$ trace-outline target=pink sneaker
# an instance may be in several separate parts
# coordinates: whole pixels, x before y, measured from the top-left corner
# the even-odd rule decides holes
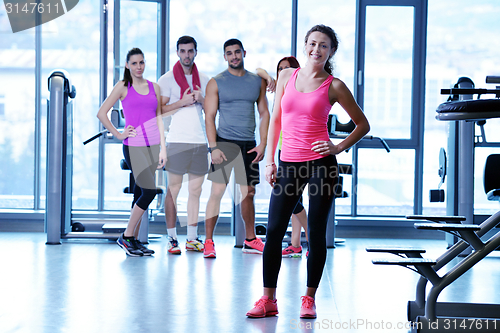
[[[300,318],[315,318],[317,317],[316,312],[315,299],[309,296],[303,296],[301,297],[302,301],[302,304],[300,312]]]
[[[278,314],[277,302],[278,301],[269,299],[268,296],[262,296],[255,304],[254,308],[253,308],[245,314],[248,315],[246,316],[253,318],[261,318],[270,316],[274,316]]]
[[[296,247],[295,247],[291,245],[286,248],[282,250],[282,257],[290,258],[295,257],[301,257],[302,255],[302,246]]]
[[[203,251],[205,259],[206,258],[216,258],[216,253],[214,243],[212,239],[206,239],[205,242]]]
[[[250,241],[244,240],[244,245],[242,251],[245,253],[250,253],[263,254],[264,244],[261,239],[257,237],[253,240],[249,242]]]

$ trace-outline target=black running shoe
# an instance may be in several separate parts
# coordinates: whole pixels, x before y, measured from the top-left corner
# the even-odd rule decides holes
[[[117,241],[117,244],[130,256],[142,256],[144,255],[142,251],[137,247],[134,237],[126,238],[125,239],[123,234],[121,234]]]
[[[155,252],[156,251],[147,248],[140,240],[136,239],[134,239],[135,242],[138,249],[142,252],[144,256],[150,256],[154,254]]]

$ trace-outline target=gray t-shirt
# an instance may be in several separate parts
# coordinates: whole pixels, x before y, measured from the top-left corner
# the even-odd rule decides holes
[[[262,80],[259,76],[248,71],[241,77],[230,74],[228,70],[226,70],[214,77],[218,87],[219,103],[219,122],[217,130],[217,134],[224,139],[244,141],[250,141],[255,140],[255,129],[256,125],[255,116],[255,104],[259,98]]]

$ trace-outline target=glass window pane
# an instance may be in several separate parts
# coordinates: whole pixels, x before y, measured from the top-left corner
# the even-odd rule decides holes
[[[429,203],[428,189],[436,189],[439,183],[438,168],[439,147],[447,148],[447,134],[449,122],[435,120],[436,109],[439,104],[445,101],[449,97],[440,94],[441,88],[450,88],[456,83],[459,77],[470,77],[478,88],[487,88],[492,89],[495,85],[485,83],[486,75],[500,75],[498,67],[498,51],[500,47],[500,43],[497,37],[500,33],[500,26],[498,22],[500,7],[497,0],[482,0],[473,2],[465,0],[429,1],[428,17],[426,80],[425,131],[423,209],[423,214],[433,214],[439,206],[445,214],[445,203]],[[492,201],[487,201],[483,187],[482,175],[486,156],[492,153],[500,153],[500,148],[475,148],[475,187],[474,208],[475,214],[489,214],[498,211],[498,202]],[[500,133],[498,129],[500,119],[491,119],[486,122],[485,128],[487,142],[500,142]],[[481,98],[492,98],[492,95],[485,95]],[[475,135],[480,135],[477,125]],[[446,182],[442,188],[446,189]]]
[[[353,92],[353,82],[355,51],[355,34],[356,0],[320,0],[314,2],[314,6],[308,6],[299,4],[298,11],[297,57],[301,65],[305,65],[306,61],[304,50],[305,43],[304,39],[308,30],[317,24],[324,24],[330,26],[337,34],[339,41],[339,47],[333,59],[334,71],[333,75],[341,79]],[[339,119],[346,123],[349,119],[343,110],[339,115]]]
[[[389,154],[383,149],[359,149],[358,177],[359,181],[356,190],[358,198],[358,215],[386,215],[393,216],[413,214],[413,209],[415,165],[415,152],[411,149],[392,149]]]
[[[129,185],[129,178],[130,170],[121,170],[120,166],[120,162],[123,158],[123,144],[105,144],[105,164],[104,185],[105,189],[104,202],[104,210],[130,210],[133,197],[133,195],[124,193],[123,189]]]
[[[157,37],[158,25],[157,21],[158,13],[158,5],[156,2],[138,1],[120,1],[120,79],[123,79],[123,71],[127,52],[132,48],[137,47],[141,49],[145,55],[146,65],[145,71],[143,75],[147,79],[156,83],[157,77],[156,73],[157,65]]]
[[[35,35],[33,29],[16,33],[12,32],[6,12],[2,9],[0,16],[1,41],[0,46],[0,82],[0,122],[2,129],[0,136],[0,208],[19,208],[34,209],[34,157],[35,93]]]
[[[341,174],[343,187],[343,191],[348,196],[344,198],[335,198],[335,211],[336,215],[350,215],[352,212],[351,198],[352,196],[352,175],[346,174]],[[347,164],[352,165],[352,149],[348,150],[348,151],[336,156],[338,164]],[[332,141],[336,144],[341,140],[335,140]]]
[[[99,3],[93,0],[80,0],[75,10],[42,25],[42,88],[43,100],[47,99],[49,93],[46,79],[54,69],[65,69],[68,73],[72,84],[76,90],[76,97],[72,100],[73,106],[73,209],[97,209],[98,155],[98,140],[86,145],[81,144],[99,131],[98,121],[96,117],[99,106],[99,44],[100,40],[99,11]],[[42,130],[43,141],[45,143],[46,123],[45,119]],[[42,166],[44,166],[46,156],[42,155]],[[42,152],[46,145],[42,142]],[[45,178],[45,169],[41,173]]]
[[[391,139],[409,139],[411,135],[411,116],[413,40],[413,27],[414,7],[368,6],[366,10],[366,31],[364,87],[364,109],[372,127],[372,134]]]

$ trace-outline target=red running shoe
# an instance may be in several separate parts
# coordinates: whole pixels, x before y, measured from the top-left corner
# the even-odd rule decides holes
[[[216,258],[216,253],[214,243],[212,239],[206,239],[205,242],[203,251],[205,259],[206,258]]]
[[[301,257],[302,255],[302,246],[296,247],[289,245],[288,247],[282,250],[282,257],[287,258]]]
[[[269,299],[268,296],[262,296],[255,304],[254,308],[247,312],[246,316],[253,318],[262,318],[272,316],[274,316],[278,314],[277,302],[278,301]]]
[[[250,253],[261,254],[263,253],[264,245],[264,244],[261,239],[257,237],[253,240],[249,242],[245,238],[244,245],[242,251],[242,252],[246,253]]]
[[[317,317],[316,312],[315,299],[309,296],[303,296],[301,298],[302,300],[302,304],[300,314],[300,318],[315,318]]]

